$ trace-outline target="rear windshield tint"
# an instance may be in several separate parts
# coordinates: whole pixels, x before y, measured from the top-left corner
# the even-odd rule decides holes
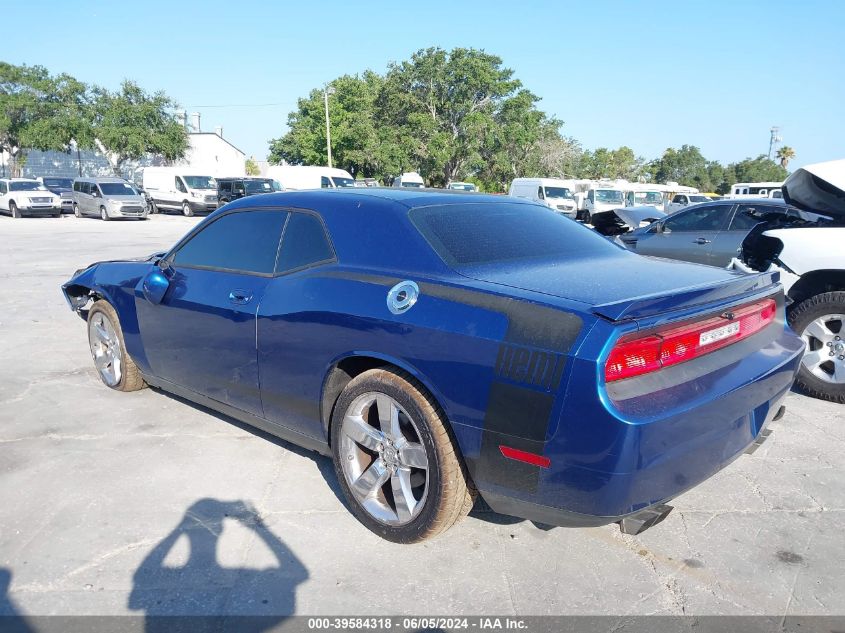
[[[411,221],[445,263],[453,267],[472,266],[504,262],[547,259],[566,260],[600,256],[614,251],[618,248],[595,232],[543,206],[532,204],[495,203],[470,203],[415,208],[410,213]]]

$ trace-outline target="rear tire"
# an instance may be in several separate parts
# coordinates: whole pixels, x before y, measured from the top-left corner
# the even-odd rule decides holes
[[[11,217],[17,219],[21,218],[21,214],[19,209],[14,201],[9,201],[9,209]]]
[[[194,216],[194,212],[190,205],[187,201],[184,201],[182,207],[182,212],[185,217],[190,217]]]
[[[801,336],[807,346],[795,384],[807,395],[820,399],[845,404],[845,291],[818,294],[803,301],[788,311],[788,321],[793,330]]]
[[[386,540],[401,543],[413,543],[432,538],[447,530],[466,515],[473,506],[475,492],[442,409],[413,377],[397,369],[373,369],[360,374],[349,383],[338,399],[333,413],[331,434],[335,471],[351,511],[363,525]],[[383,433],[379,418],[388,417],[401,429],[398,433]],[[389,414],[382,410],[380,403],[390,403]],[[370,473],[372,485],[365,483]],[[377,475],[385,472],[386,479]],[[361,434],[361,427],[368,432]]]
[[[127,352],[118,316],[113,307],[106,300],[97,300],[88,312],[88,328],[89,344],[98,374],[103,383],[113,389],[126,392],[139,390],[144,387],[145,383],[137,366]]]

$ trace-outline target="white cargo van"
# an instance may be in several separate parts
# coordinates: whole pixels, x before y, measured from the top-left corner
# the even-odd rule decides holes
[[[731,186],[731,192],[725,197],[731,199],[754,198],[781,198],[783,197],[781,188],[784,182],[747,182],[745,183],[736,183]]]
[[[417,188],[424,188],[425,184],[423,179],[418,172],[408,172],[400,174],[400,176],[394,179],[392,186],[394,187]]]
[[[590,223],[592,214],[607,211],[612,211],[625,206],[625,199],[623,190],[615,185],[609,185],[597,184],[588,189],[585,199],[585,210],[583,218],[585,222]]]
[[[181,211],[184,216],[192,216],[198,213],[209,213],[217,209],[217,183],[213,177],[205,175],[198,175],[179,167],[145,167],[142,174],[142,187],[152,199],[156,211]]]
[[[285,190],[300,190],[328,188],[355,187],[355,182],[351,175],[346,170],[319,166],[270,166],[267,170],[267,177],[277,180]]]
[[[510,196],[536,201],[570,218],[575,219],[577,212],[577,203],[573,195],[570,182],[562,179],[546,178],[517,178],[512,181],[509,191]]]

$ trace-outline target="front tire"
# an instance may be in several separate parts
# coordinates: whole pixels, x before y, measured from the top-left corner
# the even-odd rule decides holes
[[[413,543],[432,538],[445,531],[465,516],[473,506],[474,491],[442,410],[417,381],[400,370],[374,369],[360,374],[349,383],[337,401],[332,418],[332,446],[335,470],[343,492],[353,514],[366,527],[383,538],[398,543]]]
[[[793,330],[801,336],[805,343],[806,349],[796,381],[797,386],[806,394],[819,399],[845,404],[845,291],[818,294],[800,303],[789,311],[788,320]]]
[[[135,391],[143,388],[145,384],[138,368],[127,352],[118,316],[113,307],[106,300],[97,300],[88,312],[88,330],[89,346],[100,379],[110,388],[121,391]]]
[[[81,218],[82,217],[81,213],[77,204],[74,204],[73,207],[74,216],[77,218]]]
[[[190,217],[194,216],[194,212],[189,203],[186,201],[187,202],[183,202],[182,208],[182,212],[185,217]]]
[[[111,219],[110,218],[106,209],[105,206],[101,206],[100,209],[100,216],[103,221],[108,221]]]
[[[9,201],[9,209],[11,217],[17,219],[21,218],[21,214],[19,209],[14,201]]]

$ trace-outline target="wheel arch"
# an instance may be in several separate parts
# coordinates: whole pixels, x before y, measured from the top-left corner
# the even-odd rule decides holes
[[[796,306],[805,300],[813,296],[828,292],[845,291],[845,270],[829,269],[812,271],[801,276],[799,280],[792,285],[787,294]]]
[[[410,374],[426,390],[428,394],[446,414],[447,424],[449,420],[448,412],[444,404],[445,400],[429,379],[413,365],[401,359],[374,352],[352,352],[336,358],[330,365],[325,374],[321,390],[320,405],[320,416],[322,429],[328,442],[331,446],[331,421],[336,403],[344,389],[355,377],[368,370],[380,368],[394,368]]]

